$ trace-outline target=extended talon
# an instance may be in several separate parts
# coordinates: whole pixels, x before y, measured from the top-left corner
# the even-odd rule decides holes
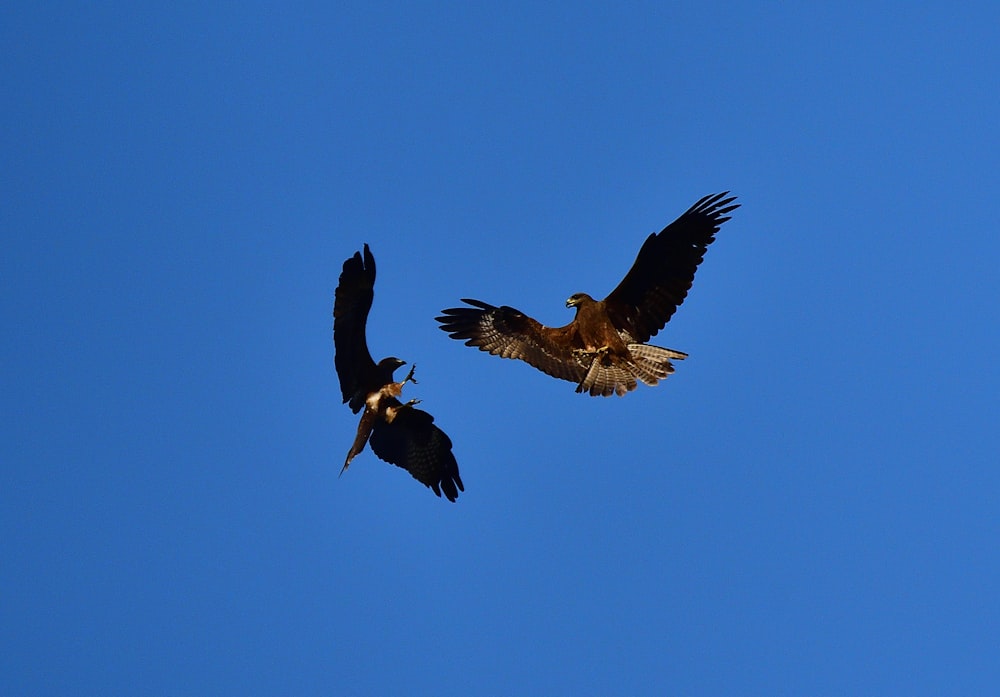
[[[396,406],[388,406],[385,410],[384,417],[387,423],[393,423],[397,417],[403,410],[414,407],[422,401],[419,399],[411,399],[405,403],[399,404]]]
[[[611,347],[609,345],[605,345],[593,350],[590,350],[581,348],[573,349],[573,354],[577,357],[589,356],[600,357],[604,357],[611,351]]]
[[[401,384],[406,384],[404,383],[411,382],[417,385],[418,381],[414,378],[415,364],[412,364],[410,369],[408,373],[404,379]]]

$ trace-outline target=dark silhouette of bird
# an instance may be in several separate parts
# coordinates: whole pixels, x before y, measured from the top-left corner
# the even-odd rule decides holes
[[[606,297],[599,301],[584,293],[574,293],[565,304],[576,309],[574,320],[563,327],[547,327],[511,306],[495,306],[478,300],[462,299],[469,307],[448,308],[437,319],[444,331],[465,344],[504,358],[520,359],[551,376],[577,383],[576,392],[598,396],[623,395],[637,388],[638,381],[653,386],[673,372],[672,360],[685,359],[686,353],[645,343],[663,328],[686,297],[697,269],[720,227],[739,206],[727,192],[704,197],[660,232],[648,235],[624,280]]]
[[[394,357],[383,358],[376,364],[369,351],[366,336],[367,319],[373,302],[376,266],[369,248],[365,243],[363,253],[357,252],[345,261],[335,294],[334,326],[335,366],[339,378],[343,400],[355,414],[363,410],[355,439],[347,455],[341,475],[368,443],[377,457],[406,470],[416,479],[433,490],[437,497],[443,495],[453,502],[464,488],[449,437],[435,425],[432,415],[415,407],[419,400],[412,399],[404,403],[398,399],[406,382],[414,382],[414,365],[402,381],[395,381],[393,375],[406,362]]]

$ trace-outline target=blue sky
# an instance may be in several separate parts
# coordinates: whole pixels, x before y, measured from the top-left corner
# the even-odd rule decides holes
[[[1000,682],[1000,516],[998,190],[997,9],[991,4],[643,4],[402,4],[356,3],[13,4],[0,11],[2,185],[0,499],[0,691],[5,694],[680,695],[986,694]],[[591,399],[523,364],[495,359],[446,338],[432,318],[463,296],[512,305],[553,326],[571,319],[562,301],[577,290],[601,297],[617,285],[644,239],[705,194],[731,189],[743,204],[712,245],[688,299],[655,342],[691,354],[666,383],[616,399]],[[366,451],[337,479],[357,421],[340,401],[333,366],[330,311],[341,262],[368,242],[380,267],[368,338],[375,357],[393,354],[416,363],[419,384],[407,387],[452,438],[467,492],[451,505]]]

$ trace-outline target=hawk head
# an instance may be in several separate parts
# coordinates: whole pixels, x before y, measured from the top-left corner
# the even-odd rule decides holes
[[[575,307],[586,302],[594,302],[592,297],[585,293],[575,293],[566,300],[566,307],[568,308]]]

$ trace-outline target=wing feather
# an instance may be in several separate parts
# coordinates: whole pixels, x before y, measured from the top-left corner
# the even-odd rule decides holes
[[[433,490],[436,495],[441,496],[443,491],[448,500],[455,501],[459,491],[464,491],[464,486],[460,477],[457,462],[452,452],[452,443],[448,436],[433,423],[433,418],[429,413],[411,406],[403,406],[394,398],[388,398],[386,404],[395,414],[391,421],[380,419],[375,425],[369,440],[370,446],[375,455],[384,461],[406,470],[416,479]]]
[[[376,271],[374,259],[366,243],[362,252],[357,252],[344,262],[336,291],[333,315],[334,321],[335,366],[339,379],[344,403],[348,402],[362,387],[361,382],[364,376],[372,374],[375,368],[375,363],[368,348],[366,338],[366,323],[373,302]]]
[[[740,206],[734,203],[736,196],[726,198],[729,191],[704,197],[659,233],[651,234],[643,244],[631,268],[622,281],[605,299],[609,315],[617,328],[627,333],[631,341],[644,343],[661,330],[684,300],[692,285],[696,270],[722,224],[731,218],[727,215]]]
[[[474,299],[461,299],[471,307],[445,308],[442,315],[436,318],[442,329],[453,338],[497,356],[522,360],[551,376],[579,383],[586,374],[586,366],[582,365],[573,352],[576,333],[574,323],[558,328],[546,327],[532,318],[509,306],[494,306]]]

